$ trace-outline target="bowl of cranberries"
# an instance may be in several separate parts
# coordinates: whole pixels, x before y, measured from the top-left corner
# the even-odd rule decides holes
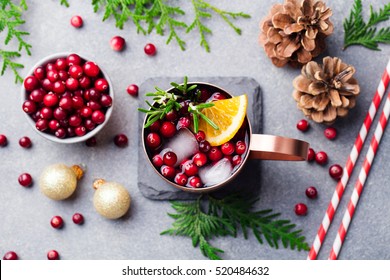
[[[59,53],[43,58],[32,68],[24,80],[21,92],[22,100],[22,108],[30,124],[38,134],[52,141],[60,143],[75,143],[84,141],[90,138],[100,131],[108,121],[113,109],[113,87],[107,74],[93,61],[74,53]]]

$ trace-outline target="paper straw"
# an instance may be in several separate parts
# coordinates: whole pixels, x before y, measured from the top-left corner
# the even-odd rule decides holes
[[[359,201],[360,196],[363,190],[366,180],[368,176],[379,145],[384,131],[386,127],[388,120],[390,112],[390,92],[387,97],[385,105],[381,115],[380,119],[373,136],[362,167],[360,171],[359,176],[357,180],[351,197],[341,223],[335,240],[334,241],[332,249],[329,256],[329,260],[336,260],[344,241],[351,221],[355,212],[356,207]]]
[[[373,120],[381,103],[382,98],[386,89],[388,86],[390,78],[390,60],[389,60],[370,106],[355,142],[344,168],[343,175],[339,181],[328,207],[311,248],[307,259],[312,260],[316,259],[327,233],[329,227],[332,221],[347,184],[355,165],[355,163],[360,153]]]

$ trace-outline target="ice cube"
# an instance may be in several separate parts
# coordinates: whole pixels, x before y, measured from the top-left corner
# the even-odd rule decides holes
[[[177,161],[176,166],[180,164],[183,160],[191,156],[197,152],[198,152],[199,148],[198,142],[197,141],[194,135],[191,131],[186,128],[183,128],[178,131],[174,137],[173,137],[164,145],[163,150],[167,149],[171,150],[175,153],[177,157]]]
[[[199,170],[199,176],[203,183],[208,186],[216,184],[221,182],[225,180],[230,176],[233,169],[231,162],[228,159],[224,158],[219,161],[216,164],[204,167]]]

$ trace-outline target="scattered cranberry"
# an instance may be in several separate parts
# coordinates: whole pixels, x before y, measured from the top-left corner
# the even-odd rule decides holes
[[[177,156],[174,152],[170,151],[166,152],[163,156],[163,163],[166,165],[170,166],[174,166],[176,164],[177,160]]]
[[[7,252],[3,257],[3,260],[18,260],[18,258],[17,254],[13,251],[11,251]]]
[[[145,54],[147,54],[149,56],[154,56],[156,53],[156,48],[153,44],[149,43],[145,45],[144,50]]]
[[[227,142],[225,143],[221,146],[221,150],[224,155],[230,155],[234,153],[235,151],[235,145],[231,142]]]
[[[244,141],[237,141],[235,149],[235,152],[239,155],[241,155],[245,153],[246,151],[246,145]]]
[[[182,173],[177,173],[174,179],[175,183],[179,184],[177,185],[185,186],[187,184],[188,178],[186,174]]]
[[[334,179],[338,180],[342,177],[343,173],[343,169],[340,165],[336,164],[332,165],[331,165],[329,169],[329,175]]]
[[[298,130],[302,131],[304,132],[308,130],[309,126],[309,122],[307,120],[303,119],[299,121],[296,126]]]
[[[201,141],[205,140],[206,136],[204,131],[200,130],[195,134],[196,141],[197,140],[198,142],[202,142]]]
[[[119,134],[114,137],[114,142],[116,146],[120,147],[124,147],[128,145],[128,137],[124,134]]]
[[[135,97],[138,96],[139,89],[137,85],[134,84],[130,84],[127,88],[127,93],[130,95]]]
[[[24,102],[22,108],[24,109],[22,110],[28,114],[31,114],[36,112],[37,111],[37,107],[35,103],[33,101],[27,100],[25,101]]]
[[[63,225],[63,221],[62,217],[58,216],[54,216],[51,220],[51,222],[50,222],[52,227],[58,229],[62,227]]]
[[[50,260],[58,260],[59,258],[59,253],[55,250],[50,250],[47,254],[47,259]]]
[[[115,36],[111,38],[110,43],[111,48],[115,51],[122,51],[124,48],[126,43],[124,38],[120,36]]]
[[[313,186],[311,186],[307,188],[305,192],[305,193],[307,197],[312,199],[316,198],[318,193],[317,194],[317,189]]]
[[[5,136],[6,135],[0,134],[0,147],[2,147],[6,146],[8,141],[7,142],[7,137]]]
[[[77,15],[74,16],[73,15],[70,21],[71,25],[76,28],[78,28],[82,27],[83,23],[83,18],[82,20],[81,16]]]
[[[20,185],[24,187],[28,187],[32,185],[32,178],[30,174],[28,173],[24,173],[22,174],[18,177],[18,181]]]
[[[95,138],[94,136],[86,140],[85,144],[87,145],[85,146],[91,147],[95,147],[97,145],[97,141],[96,136]]]
[[[84,220],[84,219],[83,215],[79,213],[75,213],[72,217],[72,221],[76,224],[81,225],[79,224],[83,224]]]
[[[332,140],[336,138],[337,134],[337,130],[333,127],[329,127],[324,130],[324,134],[327,139]]]
[[[173,179],[175,177],[176,173],[175,168],[170,166],[164,165],[163,165],[160,170],[162,175],[166,178],[171,179]]]
[[[91,61],[89,61],[85,63],[83,67],[83,70],[86,75],[90,77],[95,77],[99,75],[100,71],[100,69],[97,64]]]
[[[315,159],[318,164],[322,165],[326,164],[328,160],[328,156],[327,155],[324,151],[321,151],[316,153]]]
[[[153,156],[152,161],[153,165],[156,167],[161,167],[163,164],[163,159],[160,154],[155,154],[157,155]]]
[[[25,136],[21,138],[20,137],[19,144],[20,146],[24,148],[30,148],[32,144],[32,143],[29,137]]]
[[[235,166],[240,165],[242,161],[242,159],[241,155],[234,155],[231,161],[234,167]]]
[[[199,149],[201,152],[208,153],[210,151],[211,147],[210,143],[206,140],[202,140],[199,144]]]
[[[166,138],[170,138],[174,136],[176,132],[176,128],[174,124],[172,122],[166,121],[162,123],[160,130],[161,135]]]
[[[24,86],[26,90],[31,91],[32,91],[38,88],[39,86],[39,80],[34,76],[28,76],[24,81]]]
[[[200,178],[196,176],[194,176],[190,178],[189,182],[190,186],[195,187],[193,188],[198,188],[202,187],[202,182]]]
[[[315,151],[311,148],[309,148],[307,157],[307,161],[311,162],[315,160]]]
[[[305,215],[307,214],[307,210],[308,210],[306,205],[303,203],[299,203],[295,205],[295,211],[296,215],[301,216]]]
[[[222,160],[223,155],[221,151],[218,147],[211,147],[210,151],[208,152],[208,156],[210,160],[215,162],[220,160],[221,158]]]
[[[198,168],[192,161],[188,161],[183,164],[183,169],[184,173],[188,176],[193,176],[197,174],[198,174]]]
[[[206,154],[201,152],[196,153],[193,157],[193,161],[196,166],[201,167],[205,165],[207,163],[208,159]]]

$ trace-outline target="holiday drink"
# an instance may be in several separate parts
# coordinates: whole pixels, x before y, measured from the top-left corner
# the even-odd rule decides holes
[[[167,91],[158,90],[153,96],[155,102],[149,110],[139,109],[148,115],[145,121],[143,139],[146,152],[151,163],[159,174],[175,186],[182,189],[186,188],[190,191],[194,189],[216,187],[230,178],[235,173],[239,171],[248,154],[249,146],[249,126],[246,117],[246,96],[242,96],[233,98],[227,93],[221,89],[211,85],[202,83],[194,83],[188,84],[186,82],[182,85],[173,84],[175,87]],[[226,101],[220,102],[231,98],[243,100],[245,104],[240,107],[242,117],[236,115],[232,117],[233,122],[225,126],[219,119],[217,108]],[[229,108],[219,113],[223,118],[230,113]],[[236,117],[241,118],[237,121]]]

